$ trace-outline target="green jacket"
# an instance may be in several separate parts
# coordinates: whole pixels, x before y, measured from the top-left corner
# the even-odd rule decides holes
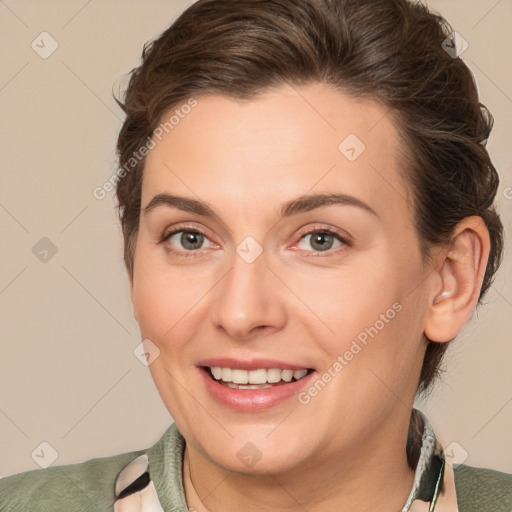
[[[125,497],[148,489],[150,483],[157,496],[148,508],[139,508],[135,510],[162,510],[166,512],[188,512],[183,489],[182,474],[182,459],[185,442],[174,422],[157,443],[148,449],[107,457],[95,458],[81,463],[58,466],[24,472],[0,479],[0,512],[97,512],[124,510],[121,506]],[[488,469],[476,468],[464,465],[454,465],[454,476],[459,512],[512,512],[512,475]],[[432,426],[425,420],[421,456],[417,463],[416,475],[423,488],[414,486],[410,496],[410,500],[428,492],[428,475],[423,469],[428,467],[426,454],[434,455],[436,451],[425,442]],[[134,459],[146,463],[133,468]],[[124,471],[124,477],[121,487],[118,477]],[[435,486],[437,474],[429,482]],[[444,462],[443,455],[438,461]]]

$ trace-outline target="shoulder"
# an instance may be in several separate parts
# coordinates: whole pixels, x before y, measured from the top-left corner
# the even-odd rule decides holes
[[[512,474],[484,468],[480,468],[463,465],[454,465],[454,473],[458,504],[460,512],[483,512],[487,511],[498,512],[512,512]]]
[[[107,457],[94,458],[81,463],[50,467],[45,469],[37,469],[5,477],[0,480],[0,512],[13,512],[35,510],[39,512],[80,511],[113,511],[115,481],[118,473],[132,460],[146,451],[140,450]]]

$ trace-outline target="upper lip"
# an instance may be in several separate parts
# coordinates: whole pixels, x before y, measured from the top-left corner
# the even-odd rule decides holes
[[[311,369],[308,365],[295,364],[277,360],[260,358],[247,360],[230,358],[228,357],[217,357],[215,358],[210,358],[199,361],[197,366],[218,367],[225,368],[250,370],[265,369],[271,369],[275,368],[280,369],[288,369],[292,370]]]

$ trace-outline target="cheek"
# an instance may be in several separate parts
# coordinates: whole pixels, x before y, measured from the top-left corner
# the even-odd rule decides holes
[[[193,328],[198,325],[197,317],[206,314],[209,297],[208,292],[213,289],[215,282],[213,272],[200,268],[200,264],[193,269],[169,264],[159,252],[141,247],[138,251],[134,271],[134,280],[132,296],[134,308],[142,337],[151,339],[162,350],[177,352],[182,345],[193,336]]]
[[[381,314],[385,314],[397,300],[399,293],[399,287],[394,277],[393,269],[383,270],[384,265],[373,265],[369,257],[367,261],[360,260],[356,263],[327,272],[297,272],[294,276],[294,291],[307,307],[303,309],[303,318],[310,316],[322,321],[331,339],[342,340],[352,339],[379,320]],[[393,316],[394,310],[389,315]],[[344,348],[341,346],[333,348]]]
[[[376,258],[345,270],[312,279],[303,275],[298,277],[296,282],[298,293],[308,305],[308,310],[302,309],[303,324],[309,325],[318,324],[318,318],[323,322],[325,335],[313,334],[316,343],[322,347],[325,355],[324,364],[327,369],[342,355],[343,365],[352,375],[359,374],[352,382],[361,382],[362,372],[368,377],[370,369],[390,381],[401,380],[422,357],[421,337],[423,308],[418,296],[410,293],[420,278],[420,266],[410,263],[406,266],[397,255],[390,254],[379,257],[379,264],[375,264]]]
[[[132,296],[134,308],[142,336],[154,340],[160,340],[174,324],[183,306],[178,299],[177,291],[180,287],[179,280],[170,280],[171,276],[161,272],[159,264],[143,249],[138,249],[136,257],[134,271],[134,280]]]
[[[135,268],[134,279],[133,300],[142,337],[158,340],[164,335],[166,331],[172,327],[174,321],[170,312],[176,311],[177,302],[173,293],[166,293],[167,288],[166,283],[162,279],[158,279],[153,275],[148,266],[142,270]]]

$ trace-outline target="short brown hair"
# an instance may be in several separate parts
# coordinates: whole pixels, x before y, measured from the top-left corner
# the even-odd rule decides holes
[[[169,109],[193,95],[216,93],[239,99],[250,99],[269,88],[287,83],[297,85],[318,82],[332,85],[353,97],[374,99],[389,107],[404,143],[406,175],[413,199],[417,234],[424,254],[434,245],[448,243],[456,224],[467,216],[481,216],[490,234],[491,245],[490,254],[479,298],[481,302],[501,261],[503,245],[503,226],[493,206],[499,180],[485,146],[492,127],[492,115],[479,101],[472,74],[460,57],[454,58],[443,47],[443,42],[453,34],[446,20],[420,3],[403,0],[208,0],[200,0],[185,10],[167,30],[144,46],[141,65],[133,69],[123,101],[116,100],[127,115],[116,144],[121,167],[129,171],[117,184],[117,198],[125,245],[124,257],[129,276],[133,277],[134,250],[138,231],[144,161],[131,158],[148,139]],[[418,391],[426,393],[439,373],[442,359],[448,344],[425,339],[427,346]]]

